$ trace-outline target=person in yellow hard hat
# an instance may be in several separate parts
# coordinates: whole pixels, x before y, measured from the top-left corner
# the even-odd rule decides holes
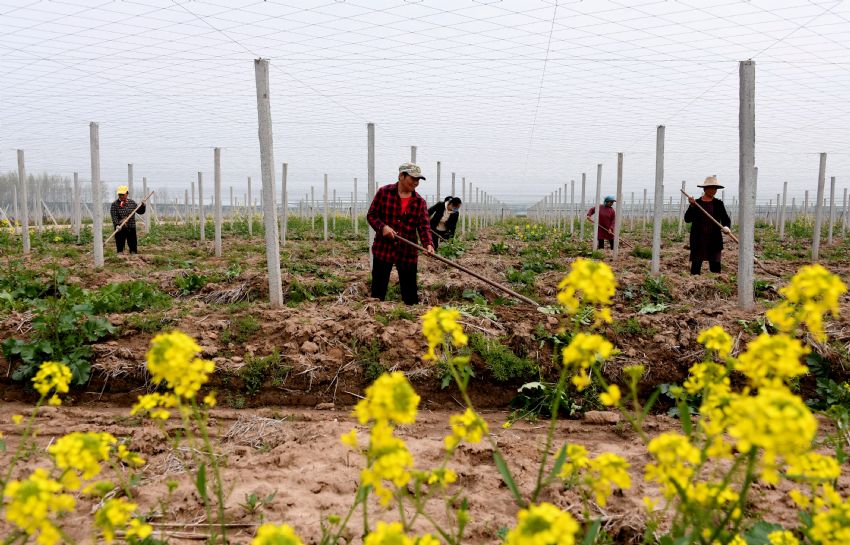
[[[118,186],[117,192],[118,198],[111,204],[111,217],[114,229],[118,229],[124,220],[129,217],[122,227],[114,236],[118,253],[123,253],[125,244],[128,246],[130,254],[137,254],[137,242],[135,214],[144,214],[146,210],[146,206],[143,202],[136,211],[137,203],[133,200],[129,198],[129,189],[126,185]]]

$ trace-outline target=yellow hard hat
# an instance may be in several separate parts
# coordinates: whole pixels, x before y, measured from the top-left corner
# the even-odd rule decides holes
[[[129,190],[128,186],[124,185],[122,185],[118,187],[117,192],[118,195],[121,195],[129,192]]]

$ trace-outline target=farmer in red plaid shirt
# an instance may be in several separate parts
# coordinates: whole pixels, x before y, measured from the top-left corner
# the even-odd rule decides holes
[[[418,232],[420,244],[430,253],[434,252],[430,229],[426,201],[415,190],[421,180],[425,180],[420,167],[412,163],[404,163],[399,168],[398,182],[378,189],[367,214],[367,220],[376,233],[372,247],[373,261],[371,295],[381,300],[385,299],[392,267],[396,265],[402,299],[406,305],[418,304],[419,300],[417,290],[417,266],[418,250],[410,245],[395,239],[396,234],[415,243]]]

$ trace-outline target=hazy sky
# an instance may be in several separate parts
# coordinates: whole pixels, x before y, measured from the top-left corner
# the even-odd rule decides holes
[[[0,173],[15,169],[15,148],[26,149],[28,171],[89,177],[88,122],[100,122],[102,176],[111,191],[126,178],[127,163],[134,163],[136,179],[181,195],[200,169],[211,183],[214,147],[222,147],[223,186],[242,194],[247,176],[260,181],[253,58],[270,58],[276,177],[283,161],[289,164],[290,201],[321,185],[324,172],[340,195],[347,197],[357,176],[362,196],[366,188],[366,122],[376,123],[378,182],[391,183],[413,144],[428,179],[419,192],[434,193],[437,161],[442,161],[442,194],[449,194],[452,171],[463,177],[505,202],[531,202],[584,173],[595,183],[597,162],[603,164],[603,193],[613,193],[617,152],[624,152],[625,193],[654,187],[656,125],[666,125],[665,194],[675,195],[683,179],[692,187],[713,173],[736,194],[738,171],[738,60],[756,60],[756,163],[759,168],[759,201],[773,198],[787,180],[794,196],[817,186],[818,152],[828,152],[827,176],[837,176],[839,192],[850,183],[850,3],[831,0],[688,1],[420,0],[300,0],[272,1],[188,0],[68,1],[0,0]]]

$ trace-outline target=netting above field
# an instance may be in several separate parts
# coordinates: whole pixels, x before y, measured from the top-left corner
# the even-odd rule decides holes
[[[366,122],[377,123],[377,178],[388,183],[413,144],[432,184],[437,161],[442,161],[443,194],[453,171],[506,202],[531,201],[602,163],[605,185],[614,186],[616,152],[625,152],[625,190],[651,187],[654,174],[655,125],[667,126],[665,193],[674,195],[683,178],[693,184],[714,173],[733,190],[737,183],[738,61],[751,58],[757,62],[756,105],[760,201],[774,196],[788,180],[797,194],[816,185],[819,152],[829,153],[827,175],[846,180],[850,162],[846,89],[850,81],[850,5],[835,1],[743,2],[647,2],[627,6],[620,2],[484,1],[231,2],[142,0],[133,2],[5,2],[0,12],[0,97],[0,171],[15,170],[14,148],[26,149],[29,171],[89,177],[88,122],[100,121],[103,177],[112,186],[125,179],[127,162],[136,164],[136,176],[181,194],[198,171],[212,171],[212,147],[222,147],[224,185],[243,193],[247,176],[259,179],[256,100],[252,58],[270,57],[276,162],[288,162],[291,192],[302,195],[329,173],[330,186],[348,195],[353,177],[366,181]]]

